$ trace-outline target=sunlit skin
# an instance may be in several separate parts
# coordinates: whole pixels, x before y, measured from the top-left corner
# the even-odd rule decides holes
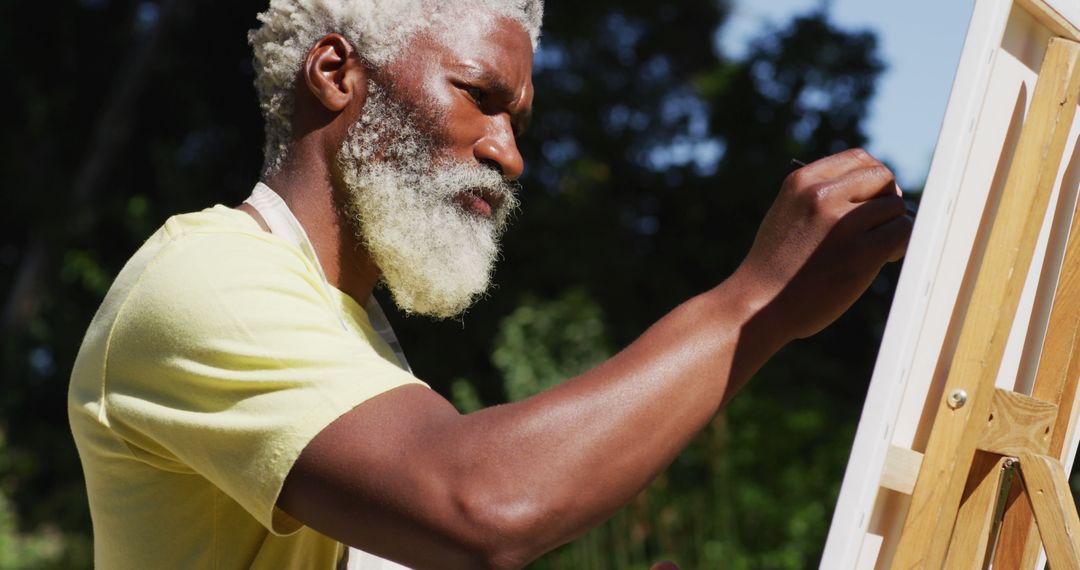
[[[356,407],[326,428],[307,445],[284,485],[278,505],[296,519],[340,541],[416,568],[517,568],[594,527],[623,506],[663,470],[763,362],[784,344],[823,329],[854,302],[886,262],[903,256],[911,226],[889,170],[863,151],[853,150],[821,160],[796,171],[785,182],[746,260],[730,278],[678,307],[609,361],[528,400],[463,415],[436,392],[417,386],[399,387]],[[327,35],[312,48],[299,76],[294,131],[298,136],[285,168],[266,182],[283,196],[309,234],[331,283],[362,302],[367,299],[380,273],[333,208],[334,154],[363,108],[368,77],[392,83],[394,91],[436,122],[448,157],[495,167],[512,180],[524,169],[515,141],[532,109],[531,46],[526,32],[511,20],[481,19],[456,29],[453,44],[422,35],[409,42],[402,62],[377,70],[366,69],[344,37]],[[458,204],[475,215],[485,215],[485,203],[463,194]]]
[[[446,159],[466,162],[474,160],[498,170],[506,179],[516,180],[524,171],[524,162],[517,148],[516,139],[527,127],[532,115],[533,88],[531,80],[532,60],[513,55],[532,51],[528,35],[517,33],[516,27],[497,26],[489,30],[492,42],[466,43],[469,33],[456,33],[457,43],[437,42],[426,36],[417,40],[407,60],[387,67],[375,77],[388,80],[396,96],[405,100],[420,102],[421,112],[428,113],[444,138]],[[489,217],[495,196],[465,192],[457,196],[462,207],[479,215]],[[484,34],[485,21],[479,20],[463,24],[474,35]]]

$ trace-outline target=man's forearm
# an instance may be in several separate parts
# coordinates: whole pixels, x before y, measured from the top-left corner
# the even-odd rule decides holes
[[[677,307],[616,356],[596,368],[526,400],[461,416],[438,395],[413,387],[400,388],[369,401],[328,427],[302,454],[284,488],[279,505],[296,518],[337,539],[416,567],[517,567],[589,530],[626,503],[664,469],[740,385],[785,341],[756,326],[755,313],[761,302],[749,281],[735,277]]]
[[[772,331],[762,330],[753,319],[764,300],[744,281],[736,277],[676,308],[615,357],[592,370],[522,402],[484,410],[461,418],[446,431],[447,447],[442,461],[454,466],[456,480],[467,481],[467,500],[505,510],[503,526],[537,555],[578,536],[612,514],[657,476],[710,420],[724,403],[785,340]]]

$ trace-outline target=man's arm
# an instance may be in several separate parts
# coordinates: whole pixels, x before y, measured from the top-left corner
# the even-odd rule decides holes
[[[788,341],[817,332],[845,311],[866,288],[885,262],[902,257],[911,226],[890,172],[863,151],[848,151],[802,168],[787,179],[746,260],[731,278],[673,310],[624,350],[596,368],[526,400],[462,416],[437,393],[414,385],[395,389],[354,408],[320,433],[304,450],[286,481],[277,505],[298,520],[338,540],[418,568],[515,568],[595,527],[633,497],[663,470],[763,362]]]

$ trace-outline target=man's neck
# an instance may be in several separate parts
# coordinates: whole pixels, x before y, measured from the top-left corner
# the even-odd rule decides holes
[[[306,232],[310,240],[329,283],[350,296],[362,305],[368,300],[380,276],[379,271],[336,206],[331,176],[325,160],[319,156],[306,156],[305,149],[298,144],[284,166],[277,172],[263,181],[283,199]]]

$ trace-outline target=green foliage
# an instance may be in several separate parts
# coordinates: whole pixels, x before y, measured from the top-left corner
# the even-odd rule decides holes
[[[503,388],[507,401],[522,400],[553,386],[568,378],[589,370],[613,355],[600,307],[583,289],[570,289],[554,300],[540,301],[528,294],[513,312],[501,321],[493,340],[491,361],[503,379]],[[465,413],[481,409],[483,405],[476,389],[467,379],[459,378],[451,384],[452,402]]]
[[[65,281],[81,287],[91,293],[103,297],[111,284],[112,278],[105,270],[92,252],[77,250],[72,250],[67,252],[62,263],[61,278]]]
[[[0,493],[0,569],[11,570],[42,567],[57,560],[62,547],[59,535],[41,534],[27,536],[19,534],[16,516],[9,499]]]
[[[485,407],[473,383],[467,379],[463,378],[458,378],[451,383],[450,398],[453,403],[461,413],[469,413],[477,411]]]
[[[23,533],[18,523],[18,516],[10,498],[12,489],[17,487],[14,481],[9,478],[0,484],[0,570],[28,570],[37,569],[90,567],[90,546],[88,541],[78,536],[66,536],[53,525],[48,525],[35,532]],[[0,470],[10,472],[11,462],[19,460],[8,451],[3,433],[0,431]]]
[[[528,297],[501,323],[494,340],[492,362],[502,375],[507,398],[511,401],[521,400],[555,385],[565,379],[591,369],[609,357],[612,353],[599,306],[581,289],[571,289],[554,301],[540,303]]]

